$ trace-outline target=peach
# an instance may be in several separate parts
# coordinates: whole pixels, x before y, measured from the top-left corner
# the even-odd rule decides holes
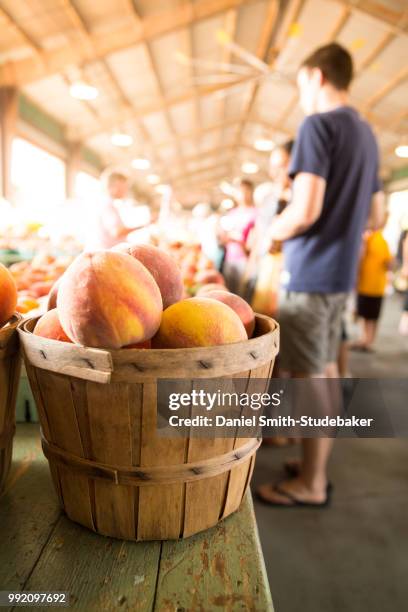
[[[152,276],[143,264],[127,254],[113,251],[97,251],[84,253],[77,257],[61,278],[57,299],[57,305],[62,327],[73,342],[84,346],[117,349],[130,344],[143,342],[151,338],[159,328],[162,314],[162,300],[159,288]]]
[[[153,348],[184,348],[222,345],[247,340],[247,334],[244,326],[239,317],[231,308],[216,300],[195,297],[183,300],[171,306],[164,311],[161,324],[158,332],[152,341]]]
[[[15,311],[17,302],[17,289],[16,284],[10,272],[4,265],[0,263],[0,328],[7,323],[7,321],[11,318]]]
[[[125,349],[150,349],[151,347],[151,341],[150,339],[143,342],[131,344],[123,347],[121,348]]]
[[[224,285],[216,283],[211,283],[203,285],[199,288],[196,294],[198,296],[202,296],[206,295],[209,291],[218,290],[228,292],[228,290]]]
[[[183,293],[183,283],[181,273],[175,260],[163,250],[154,246],[148,245],[128,245],[127,249],[124,251],[142,263],[152,275],[156,282],[160,290],[163,302],[163,309],[181,300]],[[121,246],[121,251],[125,248]]]
[[[57,309],[53,309],[44,314],[37,322],[33,332],[35,335],[59,341],[66,342],[70,343],[71,341],[64,331],[61,325]]]
[[[58,290],[60,282],[59,278],[52,286],[48,296],[47,309],[47,310],[51,310],[57,307],[57,300]]]
[[[195,282],[199,284],[204,284],[215,283],[225,285],[225,281],[221,273],[214,269],[212,270],[202,270],[197,273],[195,277]]]
[[[213,290],[205,293],[205,297],[208,298],[217,300],[232,308],[240,318],[247,332],[248,338],[251,338],[255,328],[255,315],[251,307],[244,299],[237,295],[224,290]]]

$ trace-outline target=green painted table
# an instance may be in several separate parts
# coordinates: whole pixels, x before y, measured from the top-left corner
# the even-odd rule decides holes
[[[246,611],[267,612],[273,609],[250,496],[246,497],[240,510],[214,528],[183,541],[149,542],[143,543],[125,542],[100,536],[69,521],[59,509],[45,460],[40,447],[38,424],[19,424],[15,441],[13,467],[4,493],[0,498],[0,590],[29,591],[69,591],[71,600],[70,609],[85,611],[131,610],[141,612],[225,612]]]

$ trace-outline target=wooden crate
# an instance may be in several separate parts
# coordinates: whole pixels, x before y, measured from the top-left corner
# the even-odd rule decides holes
[[[11,463],[12,453],[13,438],[15,430],[15,408],[18,384],[20,375],[21,359],[19,354],[18,341],[18,335],[16,331],[17,326],[21,318],[19,315],[15,315],[5,326],[0,329],[0,493],[3,488],[8,475]]]
[[[157,436],[157,379],[179,378],[191,380],[201,378],[238,377],[269,379],[278,349],[279,333],[277,324],[267,317],[257,316],[256,337],[245,342],[208,348],[153,350],[132,349],[113,351],[85,348],[38,337],[31,333],[37,319],[30,319],[18,327],[28,375],[36,402],[43,434],[43,447],[61,504],[69,518],[101,534],[132,540],[156,540],[184,538],[208,528],[238,509],[250,481],[259,439],[234,437],[226,439],[168,438]]]

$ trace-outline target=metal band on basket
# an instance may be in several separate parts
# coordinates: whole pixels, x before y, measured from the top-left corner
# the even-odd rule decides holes
[[[51,462],[55,462],[60,466],[70,468],[84,476],[96,479],[106,480],[115,484],[137,486],[151,485],[159,483],[168,484],[199,480],[226,472],[249,459],[254,454],[261,444],[261,438],[251,438],[246,444],[220,456],[194,463],[152,467],[136,467],[130,470],[117,466],[111,466],[74,455],[50,443],[42,436],[42,447],[45,455]]]

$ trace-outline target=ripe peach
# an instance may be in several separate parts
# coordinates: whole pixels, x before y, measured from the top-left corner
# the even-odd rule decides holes
[[[33,332],[35,335],[64,342],[72,343],[71,341],[64,331],[61,325],[57,309],[53,309],[45,313],[37,322]]]
[[[228,292],[228,290],[224,285],[216,283],[210,283],[204,285],[200,287],[196,293],[196,296],[206,296],[208,292],[212,291],[217,290]]]
[[[17,302],[17,289],[16,284],[11,274],[5,266],[0,263],[0,328],[7,323],[7,322],[12,316],[15,311]]]
[[[151,347],[151,341],[150,339],[143,342],[137,343],[135,343],[122,347],[124,349],[150,349]]]
[[[251,307],[244,299],[237,295],[224,290],[213,290],[205,293],[205,297],[217,300],[232,308],[240,318],[247,332],[248,338],[251,338],[255,328],[255,315]]]
[[[218,301],[206,298],[189,298],[173,305],[164,311],[162,321],[158,332],[152,340],[152,348],[183,348],[211,346],[227,344],[247,340],[247,334],[243,324],[237,314],[229,307]]]
[[[60,282],[59,278],[52,286],[48,296],[47,309],[47,310],[51,310],[57,306],[57,300],[58,290]]]
[[[129,245],[125,252],[127,253],[142,263],[152,275],[156,282],[160,290],[163,302],[163,308],[166,308],[181,299],[183,294],[183,283],[181,273],[175,260],[163,250],[151,245]]]
[[[142,342],[152,337],[159,327],[162,314],[162,300],[159,288],[154,279],[142,263],[127,254],[111,251],[97,251],[82,253],[66,271],[61,279],[58,291],[57,304],[62,327],[73,342],[86,346],[117,349],[130,344]]]
[[[215,283],[225,285],[225,280],[221,273],[214,269],[212,270],[203,270],[198,272],[195,276],[195,282],[199,284],[204,284]]]

